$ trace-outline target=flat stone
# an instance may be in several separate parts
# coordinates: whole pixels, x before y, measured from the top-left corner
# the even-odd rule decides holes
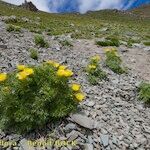
[[[92,144],[86,144],[84,145],[85,149],[86,150],[93,150],[94,148]]]
[[[101,134],[100,136],[103,146],[106,147],[109,145],[109,135],[107,135]]]
[[[113,135],[112,143],[116,145],[117,145],[117,138],[114,136]]]
[[[84,104],[87,106],[92,107],[96,104],[95,103],[94,101],[90,101]]]
[[[69,133],[66,135],[68,139],[68,141],[72,141],[76,139],[78,136],[79,135],[77,131],[73,130],[73,131]]]
[[[72,123],[70,123],[65,126],[65,130],[69,130],[76,129],[76,125]]]
[[[25,139],[22,139],[20,142],[20,144],[21,150],[34,150],[36,149],[27,143],[29,142]]]
[[[72,121],[73,121],[83,127],[90,129],[94,129],[95,127],[95,121],[92,119],[84,115],[80,114],[73,114],[71,117]]]
[[[7,45],[4,45],[0,44],[0,48],[7,49]]]

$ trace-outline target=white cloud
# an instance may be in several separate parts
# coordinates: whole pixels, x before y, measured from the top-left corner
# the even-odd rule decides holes
[[[57,12],[59,8],[66,5],[73,4],[72,1],[76,1],[78,5],[78,10],[82,13],[84,13],[90,10],[95,10],[106,9],[112,8],[110,9],[128,9],[132,4],[135,0],[132,0],[128,1],[127,5],[125,7],[124,4],[127,1],[125,0],[70,0],[70,3],[68,0],[29,0],[27,1],[32,1],[36,6],[39,10],[41,10],[51,12]],[[24,2],[24,0],[4,0],[4,1],[12,3],[18,5]],[[66,2],[67,1],[67,4]]]

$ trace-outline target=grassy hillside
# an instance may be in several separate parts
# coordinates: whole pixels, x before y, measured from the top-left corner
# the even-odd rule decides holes
[[[139,38],[149,38],[150,32],[149,28],[150,24],[150,20],[146,19],[140,19],[128,14],[114,11],[110,10],[99,11],[95,12],[90,12],[86,14],[82,15],[78,14],[51,14],[43,12],[32,12],[18,7],[13,5],[9,5],[5,3],[0,1],[0,15],[3,16],[9,16],[14,15],[18,18],[17,19],[16,21],[10,19],[6,20],[6,23],[15,25],[19,26],[23,28],[26,28],[33,32],[40,32],[38,33],[45,31],[47,34],[52,35],[71,34],[73,38],[94,38],[101,37],[114,36],[125,40],[127,36],[136,36]],[[25,17],[29,19],[29,21],[25,22],[22,18]]]

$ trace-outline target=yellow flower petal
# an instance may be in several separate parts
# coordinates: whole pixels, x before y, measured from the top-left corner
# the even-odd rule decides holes
[[[73,91],[79,91],[81,87],[79,84],[72,84],[72,87],[71,87]]]
[[[80,102],[84,100],[85,96],[83,93],[78,93],[76,94],[75,95],[76,99]]]
[[[18,65],[17,68],[20,72],[21,71],[25,69],[25,65]]]
[[[100,60],[100,56],[98,55],[93,56],[91,59],[94,60],[99,61]]]
[[[96,66],[94,65],[89,65],[88,68],[91,69],[96,69]]]
[[[34,72],[32,68],[25,68],[24,71],[28,77],[28,75],[32,75]]]
[[[58,68],[60,64],[56,62],[55,61],[52,65],[57,68]]]
[[[59,68],[60,69],[66,70],[65,69],[68,67],[64,65],[60,65]]]
[[[17,73],[16,77],[20,80],[22,80],[26,79],[28,75],[27,75],[25,71],[23,71],[18,73]]]
[[[55,61],[49,60],[45,63],[50,64],[52,65],[54,62]]]
[[[66,71],[65,69],[65,75],[66,77],[70,77],[73,76],[73,72],[71,70],[67,69]]]
[[[64,69],[59,69],[57,72],[57,76],[61,76],[59,77],[65,76],[65,72],[66,73]]]
[[[6,80],[7,78],[7,74],[5,73],[0,73],[0,82],[2,82]]]

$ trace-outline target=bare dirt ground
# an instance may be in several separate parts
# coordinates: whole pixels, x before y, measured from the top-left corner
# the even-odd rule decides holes
[[[119,51],[120,56],[122,57],[123,63],[133,74],[137,74],[141,79],[146,81],[150,81],[150,51],[146,50],[144,50],[144,48],[133,47],[133,48],[120,47],[118,51]],[[87,40],[78,40],[74,45],[74,50],[80,51],[81,52],[85,52],[89,54],[87,55],[91,54],[91,56],[95,54],[100,54],[102,57],[102,59],[106,59],[104,57],[104,52],[103,50],[104,48],[96,46],[95,43],[95,41]]]

